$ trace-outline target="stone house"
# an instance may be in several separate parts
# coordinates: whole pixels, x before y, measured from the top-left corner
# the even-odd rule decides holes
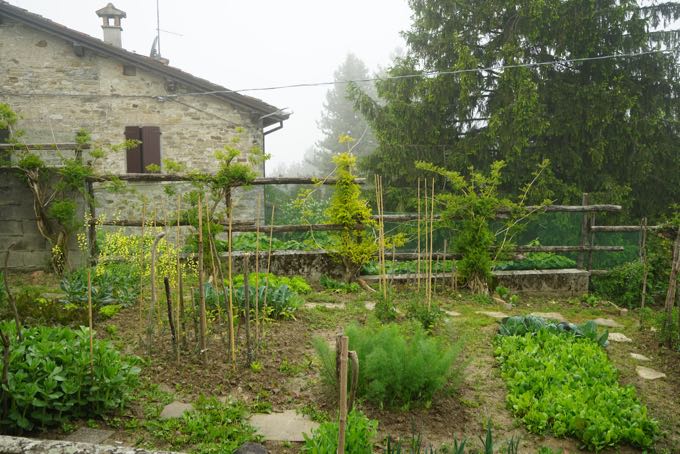
[[[210,171],[215,167],[214,151],[231,142],[241,150],[240,160],[245,160],[252,147],[265,150],[265,135],[282,128],[289,114],[258,99],[237,93],[173,67],[158,55],[146,57],[122,48],[122,22],[127,15],[110,4],[95,12],[103,22],[103,40],[97,39],[0,0],[0,102],[9,104],[20,117],[17,127],[26,133],[21,140],[26,143],[72,143],[76,132],[82,128],[89,130],[95,143],[119,144],[127,138],[142,139],[142,144],[134,150],[112,153],[94,163],[97,171],[111,173],[144,173],[149,163],[162,167],[165,159],[180,163],[191,169]],[[35,267],[44,246],[26,239],[39,236],[26,217],[32,215],[30,195],[21,192],[20,182],[13,182],[11,178],[1,178],[0,183],[0,251],[15,237],[21,237],[23,245],[17,253],[26,253],[26,260],[16,263],[17,267]],[[110,217],[138,219],[143,197],[149,214],[156,210],[157,218],[170,202],[163,197],[163,185],[158,183],[134,183],[136,193],[145,197],[115,196],[96,188],[98,212]],[[234,195],[235,215],[239,218],[254,218],[255,194],[241,191]]]

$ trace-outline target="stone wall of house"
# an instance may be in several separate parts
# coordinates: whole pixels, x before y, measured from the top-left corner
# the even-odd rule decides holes
[[[0,168],[0,231],[0,264],[4,267],[5,253],[11,246],[10,259],[8,264],[10,269],[28,271],[40,269],[50,269],[50,244],[38,231],[33,204],[33,195],[19,174],[6,168]],[[77,241],[73,237],[69,246],[69,264],[80,264],[83,257],[77,246]],[[82,205],[78,208],[82,210]]]
[[[188,92],[187,87],[175,86],[161,76],[136,69],[134,75],[126,75],[121,61],[86,50],[82,57],[75,54],[71,43],[20,23],[4,18],[0,25],[0,88],[0,102],[8,103],[21,117],[17,127],[25,132],[24,143],[49,143],[72,142],[77,131],[83,128],[91,133],[95,145],[107,149],[123,142],[125,126],[159,126],[161,130],[161,157],[183,164],[191,170],[215,171],[214,152],[228,144],[237,147],[242,153],[240,160],[245,160],[252,147],[263,148],[264,140],[259,116],[209,96],[183,96],[173,100],[162,96]],[[142,199],[146,204],[148,213],[161,213],[176,205],[176,197],[167,197],[161,184],[130,184],[132,190],[117,194],[107,192],[97,186],[98,212],[109,218],[141,219]],[[249,191],[235,190],[235,219],[252,219],[255,215],[256,199],[262,188],[256,188]],[[110,152],[105,158],[93,162],[99,172],[123,173],[127,170],[125,152]],[[55,152],[42,152],[43,157],[50,164],[59,163]],[[86,151],[83,159],[93,160]]]

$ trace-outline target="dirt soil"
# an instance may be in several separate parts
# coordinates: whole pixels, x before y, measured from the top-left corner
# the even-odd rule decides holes
[[[607,306],[591,308],[561,300],[534,298],[522,299],[519,306],[509,309],[493,304],[480,304],[467,295],[439,295],[439,302],[443,308],[459,312],[461,316],[449,318],[438,331],[453,343],[463,340],[465,345],[458,364],[462,371],[459,382],[441,392],[429,408],[386,410],[359,402],[359,406],[369,417],[379,420],[380,437],[407,438],[414,434],[421,434],[425,442],[437,445],[451,442],[453,437],[469,439],[468,446],[482,447],[478,437],[483,436],[487,422],[492,421],[494,439],[503,444],[512,437],[520,437],[520,453],[533,453],[543,446],[569,453],[581,452],[577,441],[529,434],[505,407],[506,390],[493,355],[492,341],[497,329],[497,321],[475,311],[503,311],[512,315],[538,311],[562,313],[570,321],[579,322],[598,317],[613,318],[625,326],[617,330],[634,339],[633,343],[614,343],[608,348],[609,356],[620,370],[622,383],[634,385],[653,416],[659,420],[663,433],[655,447],[657,452],[680,453],[680,354],[659,345],[657,335],[648,328],[641,329],[635,313],[622,316]],[[244,400],[252,411],[279,411],[291,409],[313,416],[332,415],[337,407],[334,394],[322,384],[311,340],[317,336],[330,341],[349,322],[363,323],[372,314],[364,305],[373,298],[365,293],[350,295],[315,292],[305,298],[307,303],[336,304],[339,308],[302,308],[296,312],[295,319],[267,323],[263,328],[261,345],[254,353],[254,367],[246,366],[245,331],[238,329],[238,359],[235,365],[230,362],[225,338],[226,324],[212,319],[206,359],[202,362],[195,348],[193,323],[189,320],[184,328],[188,333],[186,345],[178,365],[167,325],[161,321],[162,311],[154,324],[157,329],[150,347],[145,344],[147,328],[146,317],[135,307],[124,310],[112,319],[99,323],[97,336],[110,339],[127,353],[147,358],[142,374],[145,382],[155,384],[171,398],[192,403],[200,394]],[[112,439],[131,445],[145,445],[150,442],[134,425],[108,425],[117,432]],[[629,352],[641,353],[653,359],[644,365],[666,373],[667,379],[643,381],[635,372],[636,361],[630,357]],[[141,397],[124,419],[144,418],[150,404]],[[268,442],[271,453],[299,452],[300,445]],[[643,452],[631,447],[623,446],[609,452],[626,453]],[[59,437],[60,433],[52,432],[48,436]]]

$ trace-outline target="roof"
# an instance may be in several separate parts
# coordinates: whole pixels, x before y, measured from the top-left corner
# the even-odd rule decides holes
[[[196,92],[211,92],[210,95],[236,106],[260,115],[263,119],[263,125],[267,126],[281,122],[289,118],[290,114],[284,113],[278,108],[256,98],[229,91],[229,89],[193,75],[174,67],[162,63],[150,57],[143,56],[127,50],[112,45],[84,33],[74,30],[21,8],[12,5],[3,0],[0,0],[0,16],[5,16],[68,41],[97,53],[109,56],[119,60],[126,64],[133,65],[138,68],[178,82]]]

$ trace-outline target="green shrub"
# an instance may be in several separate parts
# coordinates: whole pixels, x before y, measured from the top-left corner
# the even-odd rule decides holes
[[[90,418],[123,408],[130,399],[130,393],[138,383],[139,369],[134,358],[126,359],[106,341],[94,340],[93,368],[90,367],[90,344],[89,331],[85,328],[80,329],[40,327],[23,329],[23,341],[16,340],[13,323],[5,322],[0,328],[12,338],[9,362],[7,394],[9,399],[9,412],[0,419],[0,426],[13,432],[58,425],[72,418],[86,417]]]
[[[501,365],[501,373],[508,386],[507,404],[514,414],[521,418],[530,432],[537,433],[552,432],[556,437],[572,436],[578,439],[588,448],[596,451],[622,443],[628,443],[642,447],[650,446],[658,432],[657,423],[648,416],[646,408],[638,401],[634,387],[618,385],[618,370],[608,360],[606,352],[591,340],[542,330],[522,336],[497,336],[495,353]]]
[[[444,312],[435,303],[428,308],[427,304],[416,299],[409,302],[407,306],[406,315],[409,318],[419,321],[425,330],[429,332],[432,331],[437,324],[444,316]]]
[[[353,410],[348,415],[346,430],[345,448],[345,452],[353,454],[373,454],[373,440],[377,434],[378,421],[371,420],[359,411]],[[338,448],[338,438],[339,428],[338,422],[325,422],[312,432],[312,437],[304,435],[305,443],[301,452],[312,454],[327,454],[336,453]]]
[[[593,276],[591,281],[594,291],[601,297],[609,300],[620,306],[625,306],[629,308],[635,307],[639,305],[641,300],[642,284],[644,271],[644,267],[642,263],[636,261],[617,266],[605,275],[597,276]]]
[[[435,393],[448,383],[455,371],[453,365],[459,351],[456,347],[445,346],[439,340],[427,336],[424,330],[417,324],[410,325],[413,333],[407,335],[397,324],[361,327],[351,324],[345,331],[349,339],[349,349],[357,352],[359,359],[359,372],[358,395],[379,405],[408,407],[416,405],[429,405]],[[314,346],[320,357],[325,381],[335,383],[335,355],[326,342],[320,339],[315,339]]]
[[[247,422],[247,412],[245,406],[240,403],[222,403],[214,398],[208,398],[201,396],[194,404],[194,411],[184,413],[182,417],[160,421],[150,421],[145,425],[154,437],[170,445],[171,449],[182,449],[191,448],[191,452],[200,453],[231,453],[244,443],[259,439],[254,430]]]

